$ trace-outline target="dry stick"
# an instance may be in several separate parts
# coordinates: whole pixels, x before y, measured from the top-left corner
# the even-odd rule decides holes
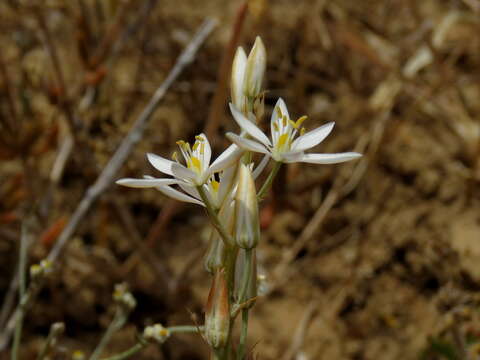
[[[93,185],[88,188],[85,195],[71,217],[69,222],[60,235],[57,241],[47,257],[49,261],[53,262],[57,259],[67,242],[74,233],[78,225],[96,199],[111,183],[115,175],[124,163],[136,144],[140,141],[144,130],[149,119],[168,90],[186,66],[193,61],[197,51],[217,24],[217,20],[211,19],[207,19],[200,27],[194,37],[178,58],[175,65],[168,75],[165,80],[158,88],[145,108],[139,116],[130,130],[128,134],[123,140],[119,147]],[[18,306],[10,318],[6,328],[0,338],[0,351],[4,350],[9,342],[18,311]]]

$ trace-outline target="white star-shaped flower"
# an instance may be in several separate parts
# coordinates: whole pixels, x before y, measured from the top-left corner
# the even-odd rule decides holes
[[[248,139],[237,135],[233,133],[227,133],[227,137],[234,143],[245,150],[266,154],[272,157],[275,161],[286,163],[300,162],[320,164],[329,164],[345,162],[359,157],[363,155],[356,152],[351,152],[324,154],[320,153],[306,154],[304,152],[309,149],[314,147],[319,144],[329,135],[335,123],[331,122],[305,133],[301,126],[306,117],[305,115],[294,122],[290,119],[288,111],[284,101],[280,98],[277,102],[271,117],[271,140],[252,122],[248,119],[230,103],[230,110],[235,120],[242,130],[249,134],[252,139]]]
[[[234,163],[242,155],[242,150],[233,144],[229,147],[211,164],[211,147],[204,133],[196,136],[196,140],[193,146],[183,141],[177,142],[186,164],[185,166],[179,162],[175,152],[172,161],[151,153],[147,153],[148,160],[156,169],[165,174],[172,176],[174,178],[154,178],[146,175],[144,179],[126,178],[117,180],[116,183],[124,186],[138,188],[155,188],[168,196],[178,200],[198,204],[204,206],[197,191],[196,187],[203,186],[212,202],[217,205],[223,196],[223,191],[221,191],[219,184],[215,179],[215,174],[225,169]],[[178,185],[184,192],[175,189],[170,185]],[[221,194],[219,198],[218,193]]]

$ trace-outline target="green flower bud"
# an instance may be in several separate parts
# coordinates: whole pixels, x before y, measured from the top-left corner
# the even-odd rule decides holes
[[[244,90],[244,94],[248,97],[252,99],[256,98],[260,94],[263,78],[265,72],[266,64],[266,50],[262,41],[260,37],[257,36],[253,47],[248,57],[246,67],[245,73]]]
[[[236,218],[235,227],[235,239],[238,246],[244,249],[251,249],[257,246],[260,236],[260,232],[259,215],[257,197],[255,185],[251,170],[248,166],[241,164],[239,171],[239,177],[237,189],[235,196],[235,214]]]

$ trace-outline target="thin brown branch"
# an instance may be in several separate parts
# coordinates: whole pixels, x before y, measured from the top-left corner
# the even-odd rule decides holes
[[[85,195],[78,205],[54,246],[51,250],[47,258],[50,261],[55,262],[83,219],[92,205],[99,196],[109,187],[118,171],[123,165],[135,146],[141,139],[148,121],[160,103],[167,91],[185,68],[188,64],[192,63],[198,50],[216,25],[217,21],[213,19],[208,19],[201,26],[191,41],[177,59],[177,61],[165,80],[157,89],[146,106],[137,119],[127,135],[123,140],[114,154],[93,185],[88,188]],[[11,316],[5,329],[0,338],[0,351],[4,350],[10,341],[16,318],[19,312],[18,307]]]

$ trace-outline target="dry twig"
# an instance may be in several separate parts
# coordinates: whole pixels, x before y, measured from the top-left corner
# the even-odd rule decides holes
[[[88,188],[84,197],[76,208],[67,225],[62,232],[47,258],[50,261],[54,262],[58,257],[69,240],[95,200],[105,191],[112,182],[115,176],[130,154],[136,144],[140,141],[144,130],[148,121],[167,91],[171,86],[186,66],[194,60],[197,51],[217,24],[217,21],[213,19],[207,19],[200,27],[197,33],[178,58],[175,65],[168,75],[165,80],[157,89],[147,105],[135,122],[127,136],[124,139],[114,154],[93,185]],[[4,350],[10,340],[16,317],[18,313],[18,309],[16,309],[10,318],[0,338],[0,350]]]

